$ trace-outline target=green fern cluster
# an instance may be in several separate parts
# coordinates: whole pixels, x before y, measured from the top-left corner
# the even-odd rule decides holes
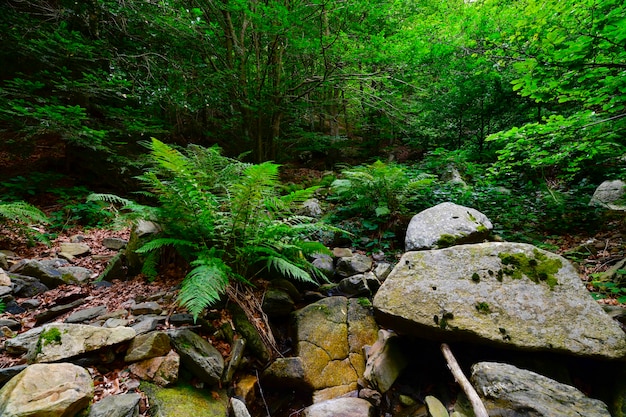
[[[29,226],[36,224],[44,224],[49,222],[48,218],[42,211],[31,205],[25,202],[17,201],[19,202],[0,202],[0,224],[5,224],[22,234],[30,239],[34,237],[39,239],[45,241],[44,234],[36,232]]]
[[[146,254],[150,260],[162,247],[172,247],[189,260],[193,269],[184,279],[178,300],[196,317],[206,307],[218,300],[233,279],[250,283],[261,271],[271,270],[293,279],[303,281],[314,281],[316,274],[307,257],[312,254],[329,252],[322,244],[311,239],[312,235],[330,227],[298,214],[296,209],[316,190],[311,188],[280,196],[279,166],[273,163],[247,164],[221,155],[219,149],[191,146],[183,153],[153,138],[148,145],[153,166],[140,177],[159,204],[154,210],[155,218],[163,228],[162,234],[139,249],[139,253]],[[132,203],[124,199],[125,207],[133,209]]]

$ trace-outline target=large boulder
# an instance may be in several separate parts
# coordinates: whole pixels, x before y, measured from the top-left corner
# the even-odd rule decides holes
[[[487,408],[490,416],[507,416],[512,415],[540,417],[611,417],[606,404],[598,400],[588,398],[579,390],[571,386],[563,384],[536,373],[503,363],[481,362],[472,367],[472,382]]]
[[[297,354],[301,358],[305,380],[312,389],[317,390],[313,397],[315,402],[340,396],[356,389],[358,380],[363,377],[365,367],[364,346],[371,345],[376,341],[378,328],[371,313],[367,308],[360,305],[356,299],[348,299],[344,297],[329,297],[307,306],[295,312],[297,333]]]
[[[220,352],[207,341],[197,334],[187,329],[173,331],[170,333],[171,341],[179,355],[182,364],[202,381],[211,386],[218,385],[224,369],[224,360]]]
[[[608,208],[614,210],[626,210],[626,202],[623,201],[626,193],[626,183],[621,180],[607,180],[600,184],[595,191],[590,201],[589,205],[594,206],[598,206]]]
[[[573,266],[564,258],[527,244],[492,242],[472,245],[464,245],[438,250],[406,253],[376,294],[373,301],[378,320],[384,326],[406,333],[447,341],[464,340],[474,342],[494,343],[524,350],[553,350],[578,355],[611,358],[626,358],[626,336],[617,323],[611,319],[589,295]]]
[[[108,346],[112,346],[133,339],[136,334],[133,329],[126,327],[117,327],[111,329],[81,324],[51,323],[38,328],[38,336],[35,343],[29,345],[28,359],[34,363],[53,362],[74,357],[85,353],[95,351]],[[29,334],[29,341],[33,336]]]
[[[63,416],[74,416],[89,406],[94,394],[93,381],[88,371],[81,367],[67,363],[60,363],[56,364],[37,364],[29,366],[23,371],[8,382],[0,391],[0,415],[4,417]]]
[[[164,388],[158,386],[150,383],[143,382],[140,387],[146,395],[151,406],[151,416],[156,417],[181,417],[185,416],[198,417],[228,417],[228,394],[223,390],[216,389],[211,391],[198,389],[192,386],[184,384],[180,384],[172,387]]]
[[[487,238],[493,228],[492,223],[485,215],[474,209],[462,206],[449,202],[445,202],[425,210],[413,216],[407,229],[405,240],[405,246],[407,251],[442,248],[460,244],[480,242]]]

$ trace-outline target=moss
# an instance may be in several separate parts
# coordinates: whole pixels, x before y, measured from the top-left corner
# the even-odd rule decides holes
[[[61,344],[62,337],[61,332],[58,328],[54,327],[50,327],[50,328],[43,331],[40,335],[37,344],[37,350],[36,348],[37,353],[41,353],[43,347],[52,344]]]
[[[484,314],[490,313],[490,308],[487,302],[480,302],[475,305],[476,310],[481,313],[486,313]]]
[[[559,271],[562,266],[562,262],[558,259],[550,258],[536,249],[534,249],[532,258],[523,253],[500,253],[499,256],[503,265],[508,266],[508,268],[502,269],[504,273],[510,276],[514,279],[520,279],[525,276],[535,283],[539,283],[543,282],[552,289],[559,283],[554,275]]]
[[[457,238],[455,236],[448,234],[442,234],[439,238],[439,239],[436,243],[437,247],[440,248],[446,248],[452,246],[457,242]]]
[[[471,277],[471,279],[472,281],[477,283],[480,282],[480,277],[478,273],[474,272]]]
[[[477,232],[484,234],[489,232],[489,229],[485,226],[483,224],[479,224],[477,227]]]

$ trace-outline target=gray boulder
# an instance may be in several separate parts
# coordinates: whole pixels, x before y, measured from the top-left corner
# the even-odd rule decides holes
[[[169,336],[163,332],[155,331],[145,334],[141,334],[135,337],[131,342],[127,350],[124,360],[127,362],[134,362],[153,358],[166,355],[171,350]]]
[[[617,323],[611,319],[589,295],[573,266],[564,258],[527,244],[491,242],[473,245],[465,245],[439,250],[406,253],[374,297],[373,303],[379,323],[398,332],[404,332],[446,341],[462,340],[504,345],[525,350],[554,350],[578,355],[611,358],[626,358],[626,336]]]
[[[111,395],[104,398],[93,405],[90,410],[88,417],[137,417],[139,414],[139,404],[141,397],[139,394],[133,393],[131,394]]]
[[[23,371],[9,381],[0,391],[0,415],[4,417],[52,416],[74,416],[89,406],[94,395],[93,381],[88,371],[81,367],[66,363],[56,364],[37,364],[29,366]]]
[[[11,272],[35,278],[45,285],[49,288],[55,288],[66,283],[61,272],[54,268],[48,267],[36,260],[23,260],[11,268]]]
[[[348,257],[341,257],[337,259],[336,270],[336,274],[342,277],[348,277],[353,275],[365,273],[371,269],[373,262],[371,258],[365,255],[359,254],[358,253]]]
[[[397,342],[397,336],[391,332],[381,329],[378,333],[378,340],[370,347],[365,348],[367,359],[364,376],[379,392],[384,393],[390,389],[396,379],[407,365],[408,361]]]
[[[610,181],[605,181],[598,186],[591,199],[589,205],[603,207],[613,210],[626,210],[626,202],[623,201],[626,193],[626,182],[619,180],[612,180]]]
[[[533,372],[520,369],[508,364],[488,362],[481,362],[472,367],[472,383],[483,400],[490,416],[572,417],[611,417],[606,404],[598,400],[588,398],[582,392],[575,388],[558,382]]]
[[[442,248],[460,244],[481,242],[488,237],[494,226],[485,215],[474,209],[462,206],[449,202],[445,202],[425,210],[413,216],[407,229],[405,240],[406,251]]]
[[[311,405],[303,410],[303,417],[374,417],[374,407],[366,400],[359,398],[336,398]]]
[[[134,330],[127,327],[105,328],[81,324],[51,323],[38,328],[39,333],[36,343],[30,345],[28,355],[29,360],[36,363],[53,362],[98,350],[105,347],[115,345],[133,339],[136,334]]]
[[[172,342],[181,359],[182,364],[202,381],[212,386],[218,384],[224,370],[224,360],[219,351],[207,341],[192,331],[184,329],[171,332],[170,335]]]

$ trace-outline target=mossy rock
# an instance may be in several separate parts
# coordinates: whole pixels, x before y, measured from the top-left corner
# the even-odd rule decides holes
[[[197,417],[228,417],[228,396],[225,390],[211,391],[197,389],[190,385],[186,384],[181,384],[177,386],[168,388],[163,388],[151,383],[146,382],[142,382],[140,388],[145,392],[149,399],[151,405],[150,416],[155,417],[190,416]]]

